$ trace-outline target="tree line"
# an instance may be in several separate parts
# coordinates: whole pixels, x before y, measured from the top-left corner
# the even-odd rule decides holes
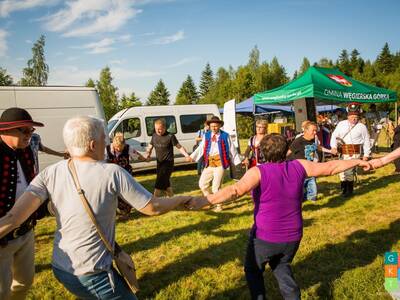
[[[378,86],[394,90],[400,95],[400,52],[392,53],[386,42],[376,59],[372,61],[363,59],[359,51],[355,49],[350,51],[343,49],[335,61],[325,57],[316,62],[311,63],[308,58],[304,57],[299,69],[294,72],[293,77],[289,77],[284,67],[275,56],[270,62],[260,60],[260,51],[256,45],[250,52],[247,63],[235,68],[231,66],[225,67],[218,67],[214,73],[209,62],[201,73],[199,85],[197,87],[191,75],[187,75],[176,96],[174,104],[197,104],[214,103],[221,107],[228,99],[235,99],[239,102],[250,97],[256,93],[272,89],[286,83],[290,80],[295,79],[307,70],[311,65],[325,67],[335,67],[350,76],[358,80]],[[95,87],[98,91],[107,119],[121,109],[129,107],[143,105],[141,100],[133,92],[129,95],[119,95],[118,89],[113,83],[113,79],[110,67],[106,66],[100,72],[98,80],[88,79],[85,85],[89,87]],[[32,58],[27,61],[27,65],[23,70],[23,75],[17,85],[26,86],[43,86],[47,84],[49,67],[46,63],[44,50],[45,46],[45,37],[43,34],[34,44],[32,48]],[[171,105],[170,92],[161,78],[144,102],[145,105]],[[14,85],[13,79],[4,68],[0,68],[0,85]],[[379,104],[377,109],[391,110],[394,104]]]

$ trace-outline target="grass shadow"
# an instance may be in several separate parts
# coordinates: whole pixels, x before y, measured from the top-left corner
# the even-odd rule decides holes
[[[323,249],[312,252],[304,259],[296,263],[293,269],[299,284],[302,289],[306,289],[314,285],[319,284],[318,288],[316,292],[320,299],[333,299],[333,293],[332,289],[335,281],[345,272],[352,269],[369,265],[379,256],[383,256],[384,252],[389,251],[394,244],[398,242],[400,234],[400,218],[390,223],[389,229],[383,229],[370,233],[364,230],[358,230],[349,235],[345,241],[337,244],[327,244]]]
[[[372,177],[364,178],[358,182],[355,188],[354,192],[354,196],[360,196],[373,190],[383,188],[389,184],[398,182],[399,179],[398,176],[392,175],[382,177]],[[335,208],[339,207],[344,204],[348,201],[352,199],[352,197],[345,198],[340,194],[338,194],[329,199],[326,203],[319,205],[318,206],[318,202],[310,204],[310,203],[303,205],[303,211],[314,211],[318,210],[322,208]],[[324,191],[327,190],[332,192],[332,183],[327,182],[318,183],[318,188]],[[339,183],[336,190],[334,188],[334,193],[340,190]]]

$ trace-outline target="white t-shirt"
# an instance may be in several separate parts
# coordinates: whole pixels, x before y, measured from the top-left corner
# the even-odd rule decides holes
[[[48,197],[53,202],[55,210],[57,226],[54,239],[53,259],[52,263],[54,267],[76,275],[81,275],[110,270],[113,259],[98,235],[95,227],[89,217],[76,190],[72,176],[69,171],[66,159],[65,160],[45,168],[32,182],[26,190],[35,194],[43,201]],[[153,195],[135,181],[127,171],[115,164],[110,164],[99,161],[94,162],[80,161],[74,161],[75,166],[80,184],[100,226],[110,244],[114,246],[115,230],[115,219],[117,204],[117,197],[121,197],[136,209],[141,210],[151,199]]]

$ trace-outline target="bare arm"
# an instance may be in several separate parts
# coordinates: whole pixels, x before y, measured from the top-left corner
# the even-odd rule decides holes
[[[156,215],[160,215],[165,213],[173,209],[190,201],[194,197],[190,196],[185,196],[163,197],[155,197],[153,196],[152,198],[145,207],[139,210],[143,214],[152,216]]]
[[[216,193],[207,196],[207,200],[212,204],[216,204],[235,199],[241,196],[250,191],[259,185],[260,179],[261,177],[259,169],[256,167],[248,170],[242,178],[236,183],[232,185],[226,187],[222,189]]]
[[[150,143],[146,152],[146,156],[145,158],[148,162],[150,159],[153,148],[153,145],[151,144]]]
[[[395,160],[396,159],[400,158],[400,148],[398,148],[383,157],[378,159],[374,159],[368,162],[372,165],[373,168],[379,168]]]
[[[42,146],[42,152],[44,152],[44,153],[56,156],[63,157],[65,156],[65,153],[63,152],[59,152],[47,147],[43,145]]]
[[[362,166],[365,170],[369,170],[370,166],[366,161],[356,159],[358,160],[334,160],[322,163],[316,163],[305,160],[298,160],[303,166],[306,171],[307,175],[308,176],[312,177],[327,176],[336,174],[357,166]]]
[[[177,145],[176,143],[176,147],[180,152],[181,154],[186,157],[189,157],[189,155],[184,147],[178,143]]]
[[[41,200],[35,195],[29,192],[24,192],[17,200],[15,204],[12,208],[4,217],[0,219],[0,238],[4,237],[8,233],[22,224],[41,204]]]

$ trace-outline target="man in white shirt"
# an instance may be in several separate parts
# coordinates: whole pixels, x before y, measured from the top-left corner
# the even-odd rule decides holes
[[[216,193],[220,188],[222,182],[225,169],[229,168],[231,163],[237,165],[242,163],[234,145],[231,140],[229,134],[219,129],[223,126],[223,122],[218,117],[214,116],[206,122],[210,130],[205,133],[199,146],[191,155],[191,158],[197,162],[202,156],[204,160],[203,162],[205,167],[199,179],[199,186],[204,196],[210,194],[209,189],[211,184],[212,193]],[[222,209],[220,205],[216,207],[217,212]]]
[[[361,111],[360,104],[352,102],[348,105],[347,109],[348,115],[347,120],[340,121],[332,134],[330,144],[332,148],[332,154],[341,154],[341,159],[347,160],[352,159],[358,159],[363,152],[363,160],[368,160],[371,150],[369,133],[365,125],[358,121]],[[338,175],[340,176],[342,193],[345,197],[352,196],[354,184],[354,175],[355,169],[350,169]]]

